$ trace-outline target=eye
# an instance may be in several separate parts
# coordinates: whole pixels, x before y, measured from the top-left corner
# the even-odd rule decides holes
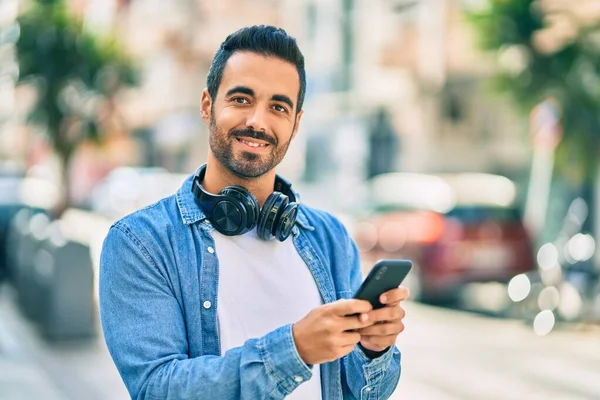
[[[273,107],[273,109],[279,112],[285,112],[283,113],[287,112],[287,110],[284,106],[277,104],[276,103]]]
[[[239,104],[249,104],[249,102],[246,98],[242,97],[235,97],[230,100],[232,101]]]

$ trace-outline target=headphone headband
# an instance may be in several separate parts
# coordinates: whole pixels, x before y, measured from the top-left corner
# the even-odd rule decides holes
[[[204,188],[202,184],[207,168],[207,164],[205,163],[198,168],[195,173],[192,186],[192,190],[196,197],[200,202],[202,206],[208,214],[212,213],[213,198],[220,196],[217,194],[209,194]],[[288,197],[290,202],[299,202],[299,197],[292,188],[292,183],[280,176],[276,175],[274,190],[279,192]]]
[[[257,234],[261,239],[270,240],[275,238],[280,241],[284,241],[290,235],[295,224],[298,209],[297,194],[292,190],[290,182],[277,175],[275,181],[274,190],[267,198],[262,208],[253,194],[247,189],[241,186],[234,185],[226,186],[217,194],[208,193],[201,184],[206,174],[207,163],[198,168],[193,178],[192,189],[198,204],[203,210],[206,216],[217,231],[228,236],[241,235],[256,227]]]

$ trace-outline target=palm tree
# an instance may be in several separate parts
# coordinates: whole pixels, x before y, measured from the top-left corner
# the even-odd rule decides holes
[[[34,85],[37,92],[37,101],[30,114],[30,118],[33,123],[41,124],[60,163],[62,190],[61,200],[54,211],[55,216],[60,216],[69,205],[70,194],[68,174],[70,161],[79,144],[88,139],[100,140],[108,122],[116,108],[114,100],[115,95],[122,86],[136,84],[136,71],[131,61],[126,56],[114,38],[107,36],[97,37],[85,31],[82,20],[71,14],[63,0],[33,0],[18,18],[20,33],[16,46],[19,65],[19,83]]]

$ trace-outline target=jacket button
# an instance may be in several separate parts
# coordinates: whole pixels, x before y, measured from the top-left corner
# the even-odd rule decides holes
[[[212,305],[210,301],[206,301],[203,303],[203,307],[206,309],[209,309],[211,306]]]
[[[213,254],[215,251],[213,247],[208,247],[208,249],[207,249],[209,253]]]
[[[296,376],[294,379],[295,381],[299,383],[302,382],[303,382],[303,378],[299,376]]]

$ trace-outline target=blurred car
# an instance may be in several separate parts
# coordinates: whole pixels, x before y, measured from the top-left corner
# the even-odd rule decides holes
[[[19,194],[22,180],[22,178],[16,175],[2,173],[0,176],[0,282],[5,278],[8,273],[6,239],[11,219],[22,206]]]
[[[54,205],[58,198],[58,190],[51,182],[44,178],[29,174],[25,171],[14,168],[7,168],[0,166],[0,281],[4,279],[8,274],[7,237],[11,222],[13,218],[19,210],[26,208],[34,212],[47,212]]]
[[[385,258],[407,258],[413,260],[414,268],[407,283],[411,289],[412,297],[427,302],[451,301],[456,299],[466,284],[495,282],[506,283],[517,274],[535,269],[534,251],[531,238],[522,221],[521,213],[516,203],[516,185],[504,176],[476,173],[444,174],[422,174],[394,173],[377,176],[370,181],[371,199],[368,212],[354,228],[353,235],[361,251],[361,256],[365,271],[378,260]]]

